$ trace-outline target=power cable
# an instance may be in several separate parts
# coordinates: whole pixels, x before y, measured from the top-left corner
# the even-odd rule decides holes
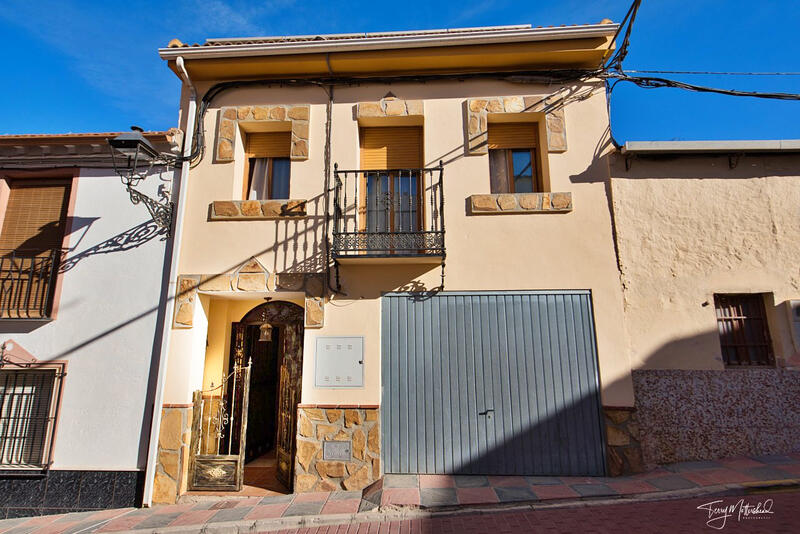
[[[675,74],[698,75],[721,75],[744,76],[800,76],[800,72],[736,72],[714,71],[695,71],[673,70],[626,70],[627,73],[663,74]]]

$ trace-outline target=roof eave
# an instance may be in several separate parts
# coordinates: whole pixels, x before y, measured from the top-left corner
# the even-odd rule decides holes
[[[342,41],[313,41],[270,43],[253,43],[230,45],[159,48],[159,54],[162,59],[170,61],[182,56],[186,59],[228,58],[258,56],[303,54],[335,52],[454,46],[557,40],[578,39],[613,36],[619,26],[618,24],[597,24],[574,27],[516,29],[476,34],[457,34],[372,37]]]
[[[646,141],[626,142],[620,151],[624,155],[641,155],[692,154],[719,154],[742,153],[775,152],[800,152],[800,139],[789,139],[785,140],[770,140],[702,141]]]

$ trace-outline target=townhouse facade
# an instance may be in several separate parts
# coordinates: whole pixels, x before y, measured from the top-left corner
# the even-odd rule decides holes
[[[610,446],[605,439],[605,419],[612,414],[617,432],[629,434],[626,421],[635,401],[622,321],[623,307],[607,192],[611,145],[603,82],[584,75],[601,64],[618,26],[602,24],[562,28],[507,27],[457,31],[213,41],[192,48],[175,41],[159,53],[184,82],[181,128],[191,131],[204,152],[189,171],[179,249],[178,292],[171,315],[160,425],[154,434],[174,445],[158,449],[166,460],[154,465],[152,499],[169,503],[188,490],[237,489],[261,465],[290,491],[361,489],[387,473],[606,474],[608,447],[614,447],[618,473],[642,468],[636,439]],[[243,384],[250,373],[248,404],[234,383]]]
[[[158,354],[161,293],[165,274],[166,231],[156,225],[142,206],[133,206],[114,169],[106,140],[115,133],[0,136],[0,399],[0,518],[140,505],[147,455],[154,388],[150,364]],[[158,187],[169,189],[173,177],[170,169],[154,169],[156,177],[141,186],[143,192],[158,199]],[[170,151],[173,132],[146,133],[146,138],[161,150]]]

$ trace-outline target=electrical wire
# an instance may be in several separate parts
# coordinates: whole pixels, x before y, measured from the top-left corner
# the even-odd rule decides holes
[[[675,74],[698,75],[721,75],[744,76],[800,76],[800,72],[735,72],[713,71],[693,71],[671,70],[625,70],[626,73],[664,74]]]

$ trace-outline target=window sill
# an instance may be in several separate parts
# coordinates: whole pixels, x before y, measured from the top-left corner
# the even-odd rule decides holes
[[[567,213],[573,210],[572,196],[570,192],[548,192],[544,193],[489,194],[471,195],[469,199],[470,215],[511,214],[536,213]]]
[[[244,200],[214,201],[209,207],[209,221],[250,220],[273,220],[306,218],[306,200],[290,199],[292,200]]]

